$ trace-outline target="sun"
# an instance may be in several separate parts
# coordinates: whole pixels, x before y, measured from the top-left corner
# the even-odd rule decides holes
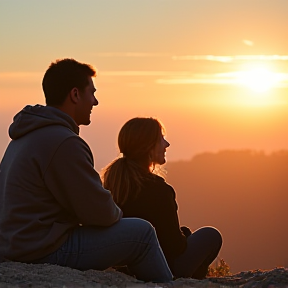
[[[255,106],[260,107],[275,105],[278,103],[279,99],[275,90],[282,87],[286,87],[286,85],[288,78],[284,73],[276,72],[274,68],[265,63],[246,63],[237,71],[233,73],[234,82],[238,87],[241,86],[247,89],[238,89],[240,97],[237,97],[237,103],[247,106]]]
[[[239,84],[245,86],[249,88],[253,91],[259,93],[267,92],[269,90],[273,87],[275,87],[280,80],[277,73],[271,71],[267,68],[263,67],[255,67],[248,70],[238,72],[237,79]]]

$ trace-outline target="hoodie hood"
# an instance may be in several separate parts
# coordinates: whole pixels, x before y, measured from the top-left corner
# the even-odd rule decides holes
[[[14,140],[23,136],[30,132],[43,127],[51,125],[59,125],[64,126],[68,128],[78,135],[79,135],[79,128],[75,121],[67,114],[56,108],[50,106],[34,105],[36,106],[27,105],[18,113],[14,116],[13,121],[9,128],[9,134],[10,138]]]

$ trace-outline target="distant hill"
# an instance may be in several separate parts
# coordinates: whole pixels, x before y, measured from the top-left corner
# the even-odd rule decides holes
[[[175,188],[179,210],[179,215],[181,224],[190,226],[193,230],[202,226],[209,225],[217,227],[222,233],[224,240],[222,251],[220,255],[231,267],[232,272],[254,269],[271,269],[277,266],[288,266],[288,151],[280,151],[267,155],[265,153],[247,150],[243,151],[221,151],[217,153],[207,153],[199,154],[189,161],[170,162],[166,164],[167,176],[167,181]]]

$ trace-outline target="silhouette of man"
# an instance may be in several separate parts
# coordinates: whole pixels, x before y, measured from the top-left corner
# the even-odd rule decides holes
[[[47,105],[27,106],[15,116],[8,132],[12,140],[9,144],[0,165],[0,256],[7,260],[29,263],[50,263],[82,270],[93,269],[103,270],[109,267],[127,265],[131,272],[139,279],[145,281],[166,282],[173,279],[158,242],[154,229],[149,222],[135,218],[122,218],[122,211],[113,201],[110,191],[103,188],[99,175],[94,169],[93,156],[87,143],[79,137],[79,125],[89,125],[92,108],[99,104],[94,94],[96,91],[92,79],[96,74],[92,66],[69,59],[61,59],[51,64],[44,76],[42,85]]]

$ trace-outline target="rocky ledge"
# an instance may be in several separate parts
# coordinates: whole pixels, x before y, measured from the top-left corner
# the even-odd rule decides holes
[[[118,287],[133,287],[137,288],[152,287],[161,287],[165,288],[184,287],[202,288],[206,287],[213,288],[239,287],[244,288],[274,288],[272,287],[288,288],[288,268],[276,268],[272,270],[255,270],[238,273],[227,277],[211,278],[203,280],[196,280],[189,278],[181,278],[169,283],[145,283],[138,280],[125,274],[109,269],[105,271],[90,270],[86,271],[81,271],[55,265],[41,264],[26,264],[15,262],[5,262],[0,264],[0,288],[7,288],[17,287],[22,288],[35,287],[64,288],[78,288],[83,287],[87,288]]]

